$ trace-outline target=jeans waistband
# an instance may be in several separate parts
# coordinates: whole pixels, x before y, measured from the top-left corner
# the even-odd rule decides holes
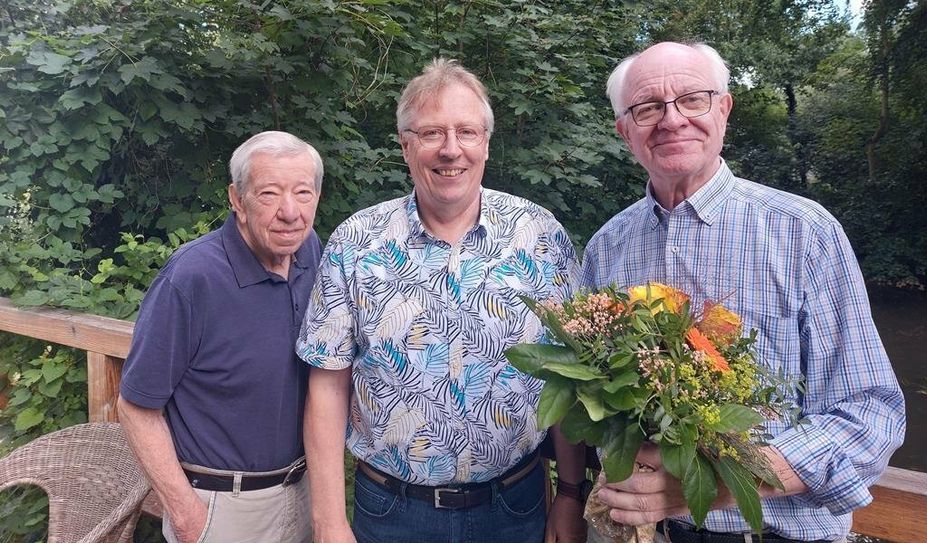
[[[497,491],[511,486],[528,476],[539,463],[539,454],[535,451],[523,459],[507,472],[492,480],[482,483],[473,483],[458,485],[433,486],[412,484],[385,473],[362,461],[358,461],[358,470],[376,484],[395,493],[431,503],[438,509],[463,509],[486,503],[492,499],[495,486]]]

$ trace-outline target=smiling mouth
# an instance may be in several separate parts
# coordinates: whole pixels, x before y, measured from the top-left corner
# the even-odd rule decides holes
[[[677,139],[675,140],[670,140],[658,142],[655,147],[666,145],[670,145],[687,143],[695,140],[692,139]]]
[[[467,170],[459,168],[457,169],[434,169],[435,172],[442,176],[449,177],[454,177],[461,174]]]

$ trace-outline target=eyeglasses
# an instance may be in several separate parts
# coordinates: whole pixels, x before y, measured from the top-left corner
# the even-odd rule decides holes
[[[475,147],[483,143],[486,133],[486,129],[481,126],[461,126],[453,128],[446,128],[438,126],[423,126],[416,130],[407,129],[403,131],[415,134],[423,148],[433,150],[441,148],[445,143],[448,132],[452,131],[455,133],[457,141],[462,147]]]
[[[647,101],[630,106],[624,113],[630,113],[636,125],[643,127],[658,125],[665,116],[667,105],[674,104],[678,112],[686,118],[694,118],[707,114],[711,109],[712,97],[721,93],[711,90],[691,92],[681,95],[670,101]]]

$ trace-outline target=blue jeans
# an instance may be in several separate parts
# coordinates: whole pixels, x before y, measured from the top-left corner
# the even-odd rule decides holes
[[[436,509],[432,503],[395,494],[372,481],[359,469],[356,474],[353,531],[358,543],[538,543],[543,541],[546,519],[545,496],[545,478],[540,462],[526,477],[500,492],[494,489],[492,501],[466,509]]]

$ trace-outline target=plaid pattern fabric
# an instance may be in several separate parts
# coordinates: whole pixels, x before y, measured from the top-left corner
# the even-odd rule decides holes
[[[872,501],[867,487],[876,480],[903,439],[905,421],[903,397],[871,317],[865,286],[851,247],[840,224],[818,203],[733,176],[724,162],[706,185],[671,211],[661,208],[648,187],[647,196],[614,217],[590,240],[584,256],[582,285],[590,289],[614,283],[620,288],[657,280],[688,292],[697,310],[705,300],[720,301],[743,317],[746,330],[758,329],[758,361],[776,370],[803,377],[805,393],[794,398],[809,423],[793,429],[781,421],[768,421],[771,442],[786,458],[811,491],[801,495],[763,500],[764,518],[770,531],[798,540],[835,539],[849,532],[852,510]],[[750,531],[742,516],[734,509],[710,512],[704,528],[720,532]]]

